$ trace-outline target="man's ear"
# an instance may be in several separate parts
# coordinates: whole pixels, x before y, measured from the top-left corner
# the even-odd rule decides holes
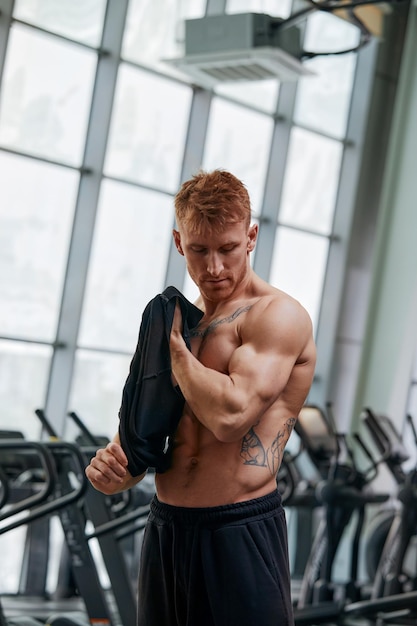
[[[247,248],[249,252],[252,252],[255,247],[258,234],[258,225],[256,224],[252,224],[254,225],[251,225],[248,231],[248,241]]]
[[[181,244],[181,239],[180,232],[174,229],[173,230],[173,236],[175,245],[179,253],[183,256],[184,256],[184,253]]]

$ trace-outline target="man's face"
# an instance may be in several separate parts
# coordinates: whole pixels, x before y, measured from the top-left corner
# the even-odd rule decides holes
[[[211,301],[218,301],[226,299],[232,295],[248,274],[249,270],[249,253],[254,249],[258,230],[257,225],[253,225],[248,228],[244,222],[230,223],[219,233],[204,231],[199,235],[182,224],[178,231],[174,230],[174,239],[177,249],[185,258],[190,276],[198,287],[203,297]]]

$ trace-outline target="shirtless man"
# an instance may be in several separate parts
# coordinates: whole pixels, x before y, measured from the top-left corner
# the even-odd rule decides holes
[[[255,246],[259,227],[250,222],[250,201],[243,183],[226,171],[217,170],[209,173],[201,172],[183,185],[175,198],[177,229],[173,233],[176,248],[185,258],[189,274],[199,289],[200,295],[196,303],[205,315],[192,333],[191,352],[186,346],[181,333],[181,312],[177,306],[171,333],[170,346],[173,383],[178,384],[185,398],[185,408],[176,432],[171,468],[155,476],[156,492],[145,534],[139,579],[139,626],[289,626],[293,624],[285,515],[277,488],[276,478],[286,444],[311,385],[315,363],[315,349],[310,318],[302,306],[290,296],[269,285],[254,273],[250,265],[250,254]],[[144,476],[132,477],[127,469],[127,460],[117,437],[93,458],[85,472],[93,486],[106,494],[117,493],[137,483]]]

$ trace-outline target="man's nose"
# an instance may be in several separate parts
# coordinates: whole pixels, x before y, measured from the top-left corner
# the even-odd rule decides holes
[[[219,276],[223,270],[223,264],[221,259],[219,255],[213,253],[208,256],[207,263],[207,270],[210,275],[215,276]]]

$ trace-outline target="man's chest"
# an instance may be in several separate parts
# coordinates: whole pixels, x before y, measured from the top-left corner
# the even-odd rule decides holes
[[[241,346],[241,339],[237,323],[226,326],[218,326],[206,333],[203,332],[191,338],[191,346],[192,352],[201,363],[207,367],[226,373],[229,371],[228,365],[233,354],[237,347]]]

